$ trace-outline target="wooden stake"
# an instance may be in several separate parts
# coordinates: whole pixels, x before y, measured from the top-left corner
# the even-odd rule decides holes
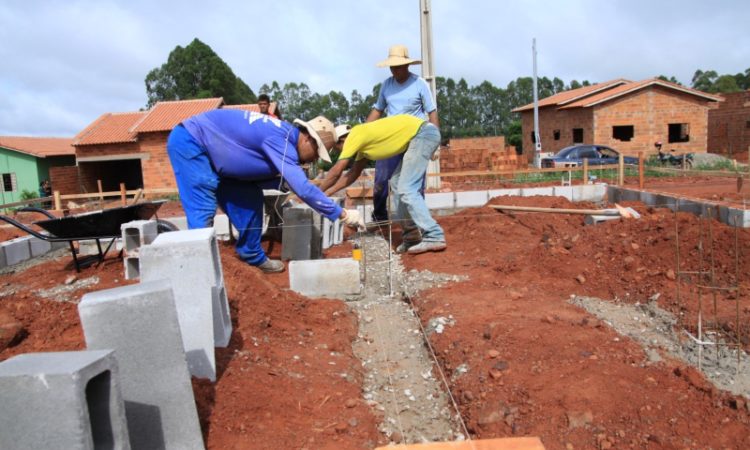
[[[584,158],[583,161],[583,174],[582,172],[583,179],[583,183],[584,185],[588,184],[588,158]]]
[[[644,183],[645,159],[643,151],[638,153],[639,165],[639,188],[640,190],[644,189]]]
[[[59,211],[62,210],[61,199],[60,192],[55,190],[53,194],[54,198],[54,208]]]
[[[122,206],[127,206],[127,199],[126,194],[127,196],[126,188],[124,183],[120,183],[120,188],[121,200]]]
[[[101,179],[100,179],[97,180],[97,184],[99,195],[99,207],[100,209],[103,208],[103,199],[104,201],[102,183]]]
[[[519,211],[528,212],[542,212],[555,213],[574,214],[591,215],[614,216],[622,216],[621,212],[617,210],[603,210],[581,209],[548,208],[542,207],[531,207],[508,205],[488,205],[497,210]]]
[[[624,183],[624,156],[621,152],[619,155],[618,168],[618,185],[623,187]]]

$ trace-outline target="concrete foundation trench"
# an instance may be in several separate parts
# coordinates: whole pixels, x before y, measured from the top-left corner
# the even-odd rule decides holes
[[[429,333],[442,333],[444,328],[450,325],[451,317],[431,318],[427,327],[423,328],[408,299],[419,290],[458,280],[456,276],[413,271],[405,272],[398,254],[390,252],[388,241],[379,235],[367,235],[358,238],[363,254],[361,273],[364,287],[362,295],[347,303],[359,316],[359,328],[358,337],[353,346],[355,354],[361,360],[365,375],[363,394],[364,400],[384,417],[379,429],[393,442],[406,442],[410,443],[461,440],[467,437],[455,404],[445,384],[444,375],[437,364],[425,338]]]

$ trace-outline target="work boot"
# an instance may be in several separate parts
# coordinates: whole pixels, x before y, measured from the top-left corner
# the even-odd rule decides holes
[[[265,273],[277,273],[285,271],[285,266],[283,262],[279,260],[275,260],[267,258],[263,263],[257,266],[259,269]]]
[[[436,252],[446,250],[447,246],[445,241],[428,241],[424,240],[416,245],[408,248],[407,252],[410,254],[419,254],[427,252]]]
[[[421,242],[417,241],[404,241],[399,245],[398,245],[396,249],[396,253],[401,254],[405,253],[411,248],[419,244]]]

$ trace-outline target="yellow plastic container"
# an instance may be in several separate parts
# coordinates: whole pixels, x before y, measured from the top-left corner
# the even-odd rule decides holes
[[[362,257],[362,250],[359,248],[354,248],[352,251],[352,258],[357,261],[361,261]]]

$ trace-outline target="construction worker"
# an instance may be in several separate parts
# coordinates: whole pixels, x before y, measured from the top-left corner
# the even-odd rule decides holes
[[[183,208],[186,214],[189,229],[211,227],[218,204],[239,232],[236,250],[241,259],[267,273],[284,271],[284,262],[269,259],[261,247],[263,211],[263,189],[280,189],[283,179],[297,196],[319,213],[331,220],[340,219],[349,226],[364,225],[358,210],[344,210],[308,181],[301,164],[315,161],[319,158],[330,162],[328,151],[334,144],[335,137],[333,124],[321,115],[307,122],[297,119],[291,124],[260,113],[239,110],[217,109],[191,117],[175,127],[168,138],[167,149],[176,179]]]
[[[393,193],[394,213],[402,228],[402,243],[397,247],[396,252],[415,254],[433,251],[440,251],[446,248],[445,236],[441,227],[431,216],[424,199],[420,192],[430,159],[440,145],[440,132],[434,124],[410,115],[396,115],[359,125],[353,127],[346,136],[341,153],[337,162],[330,170],[320,186],[326,195],[330,195],[354,183],[370,160],[378,161],[400,155],[402,159],[390,180],[390,187]],[[345,170],[351,159],[355,159],[352,168],[344,174]]]
[[[430,122],[439,129],[439,121],[436,105],[428,84],[425,80],[409,71],[409,66],[421,64],[420,60],[410,58],[407,47],[402,45],[394,45],[389,48],[388,58],[378,63],[377,67],[389,67],[392,75],[383,82],[380,89],[378,98],[367,118],[366,122],[377,120],[385,115],[389,116],[408,114]],[[389,181],[399,164],[403,154],[398,154],[393,157],[377,161],[375,165],[375,174],[373,198],[374,204],[373,221],[383,221],[388,219],[388,189]],[[424,180],[421,187],[424,191]]]

